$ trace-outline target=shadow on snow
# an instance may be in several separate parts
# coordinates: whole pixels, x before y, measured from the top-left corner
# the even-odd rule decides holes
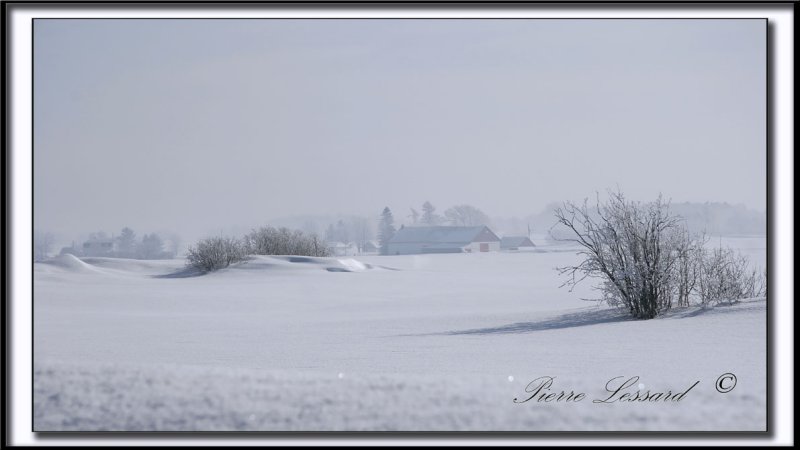
[[[551,318],[538,321],[528,322],[520,322],[494,327],[472,329],[451,331],[439,334],[450,335],[479,335],[502,334],[524,333],[540,331],[554,330],[588,326],[609,323],[631,321],[635,320],[623,311],[618,309],[604,309],[593,311],[583,311],[565,314]]]
[[[500,326],[452,331],[441,333],[434,333],[441,335],[480,335],[503,334],[524,333],[572,328],[609,323],[617,323],[642,320],[631,317],[624,309],[605,309],[573,312],[537,321],[525,322],[519,322]],[[764,307],[763,302],[737,302],[735,303],[701,307],[697,306],[680,308],[675,308],[663,315],[652,320],[686,319],[706,314],[726,314],[746,312]]]
[[[186,267],[166,274],[152,275],[153,278],[184,278],[197,277],[208,273],[192,267]]]

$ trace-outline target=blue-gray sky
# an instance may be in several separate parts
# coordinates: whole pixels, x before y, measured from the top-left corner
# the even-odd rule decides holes
[[[303,213],[350,213],[376,216],[387,205],[404,215],[427,199],[442,208],[458,203],[472,203],[493,216],[523,216],[537,212],[551,200],[578,199],[616,185],[634,197],[647,200],[660,192],[676,201],[724,201],[766,210],[765,22],[754,20],[36,20],[34,29],[35,99],[34,226],[63,233],[97,230],[115,231],[126,225],[145,231],[167,229],[194,235],[217,229],[266,223],[272,218]]]

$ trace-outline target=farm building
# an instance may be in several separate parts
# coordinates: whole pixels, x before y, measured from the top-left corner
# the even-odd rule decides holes
[[[113,239],[109,238],[104,238],[91,238],[83,243],[82,248],[82,256],[110,256],[114,253],[115,247],[115,243]]]
[[[347,243],[335,241],[333,242],[328,242],[326,245],[329,251],[332,256],[353,256],[359,254],[358,246],[354,243]]]
[[[380,249],[380,245],[377,241],[371,240],[367,240],[369,241],[364,242],[362,246],[362,253],[367,254],[375,254],[379,253]]]
[[[486,226],[411,226],[401,228],[388,243],[388,249],[387,254],[392,255],[406,254],[484,252],[500,250],[500,238]]]
[[[500,246],[501,250],[514,251],[530,249],[535,248],[535,244],[531,240],[531,239],[525,236],[509,236],[501,238]]]

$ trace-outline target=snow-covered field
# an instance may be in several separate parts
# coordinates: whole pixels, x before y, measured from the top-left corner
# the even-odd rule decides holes
[[[235,267],[199,277],[183,271],[183,260],[155,261],[62,257],[34,266],[34,425],[36,430],[474,430],[562,431],[567,430],[713,430],[762,431],[766,429],[766,301],[756,298],[733,306],[683,309],[651,321],[631,321],[619,312],[580,299],[593,296],[589,284],[573,292],[558,288],[562,281],[553,268],[575,260],[574,252],[558,247],[541,247],[538,252],[336,258],[260,257]],[[640,377],[627,392],[681,392],[698,382],[680,401],[592,403],[608,397],[606,382],[619,383],[633,376]],[[541,376],[555,376],[551,392],[586,393],[580,402],[513,402],[526,397],[526,385]],[[765,262],[764,238],[727,238],[723,244],[743,249],[758,265]],[[725,373],[734,373],[738,384],[728,393],[717,392],[716,381]],[[730,377],[721,381],[724,389],[732,384]]]

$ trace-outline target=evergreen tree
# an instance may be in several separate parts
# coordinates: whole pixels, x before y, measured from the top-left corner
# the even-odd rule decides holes
[[[381,215],[379,230],[380,253],[383,255],[388,255],[388,244],[394,235],[396,230],[394,226],[394,219],[391,210],[387,207],[385,207]]]
[[[118,256],[125,257],[134,257],[136,252],[136,246],[137,246],[135,233],[131,228],[126,227],[121,230],[120,235],[116,238],[117,242],[117,250]]]
[[[157,234],[154,233],[149,235],[145,234],[139,247],[139,254],[142,259],[158,259],[163,257],[163,242]]]

